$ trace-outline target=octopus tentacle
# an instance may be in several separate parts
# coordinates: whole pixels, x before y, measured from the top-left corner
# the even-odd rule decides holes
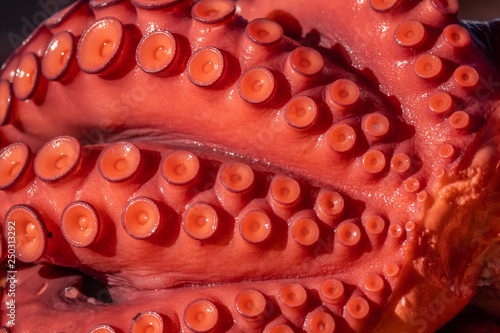
[[[16,326],[25,331],[74,329],[62,319],[71,312],[86,331],[98,331],[290,332],[434,331],[463,308],[473,296],[481,265],[500,234],[498,215],[498,96],[483,93],[485,76],[499,77],[496,68],[481,51],[481,47],[456,20],[458,5],[455,0],[320,2],[324,9],[315,21],[310,19],[317,10],[311,1],[149,0],[79,1],[46,21],[4,65],[0,77],[0,209],[5,237],[14,232],[18,261],[76,268],[107,283],[113,304],[104,306],[97,298],[87,296],[80,274],[37,264],[19,272],[20,310],[27,319]],[[418,311],[437,304],[445,308],[427,316]],[[300,36],[297,25],[311,37],[299,42],[284,35]],[[346,27],[347,18],[366,25]],[[314,31],[321,37],[315,44]]]
[[[366,256],[383,257],[401,266],[405,256],[388,254],[396,247],[408,246],[413,233],[400,234],[396,242],[383,242],[387,235],[386,222],[380,217],[367,215],[362,219],[379,219],[365,226],[358,220],[362,217],[352,212],[353,201],[345,194],[300,183],[292,177],[268,172],[241,162],[225,162],[227,157],[201,153],[197,156],[190,152],[157,147],[144,144],[116,143],[100,147],[72,146],[76,142],[65,136],[51,141],[45,147],[56,147],[58,153],[47,153],[44,147],[35,157],[35,176],[20,188],[15,185],[10,191],[2,193],[3,208],[0,213],[5,216],[5,221],[16,220],[9,214],[23,202],[24,211],[34,212],[31,219],[49,230],[51,237],[47,238],[40,228],[44,247],[30,252],[30,259],[19,256],[20,260],[28,262],[37,261],[101,272],[104,276],[144,288],[162,288],[179,285],[187,282],[201,284],[207,279],[221,283],[252,276],[256,280],[268,275],[288,277],[297,275],[314,276],[314,270],[335,272],[346,257],[364,262]],[[197,271],[207,257],[216,258],[223,254],[228,264],[244,254],[261,253],[247,259],[247,263],[224,277],[216,278],[218,267],[208,265],[202,274]],[[66,157],[73,154],[61,146],[67,141],[82,157],[75,168],[73,159]],[[62,170],[63,176],[40,178],[39,164],[43,165],[45,173]],[[65,242],[68,250],[76,260],[68,264],[68,254],[60,251],[60,241]],[[168,264],[168,268],[148,254],[156,250]],[[156,169],[141,169],[141,160],[150,164],[156,159]],[[138,276],[133,262],[150,267]],[[274,267],[259,267],[262,260],[272,262],[282,258]],[[51,197],[52,205],[51,210],[44,206],[45,196]],[[27,201],[22,198],[32,192],[33,198]],[[179,202],[178,192],[183,192],[183,200]],[[292,267],[299,257],[302,264]],[[50,156],[41,162],[40,155]],[[17,234],[22,237],[23,225]],[[143,175],[136,174],[139,168]],[[182,258],[190,258],[189,263]]]

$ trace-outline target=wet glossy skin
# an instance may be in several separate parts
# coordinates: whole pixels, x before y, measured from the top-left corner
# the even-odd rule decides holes
[[[280,2],[242,1],[237,5],[250,24],[237,15],[232,1],[170,2],[172,1],[82,1],[47,21],[7,63],[2,72],[0,89],[1,141],[0,214],[6,235],[11,221],[16,223],[17,261],[74,267],[107,283],[113,303],[104,307],[73,272],[57,273],[57,269],[38,265],[19,273],[19,319],[16,330],[72,330],[72,324],[89,331],[100,329],[138,332],[166,330],[204,332],[241,331],[246,332],[305,331],[309,332],[434,331],[459,312],[473,297],[489,246],[498,240],[500,227],[497,216],[497,99],[480,78],[497,79],[498,72],[454,17],[454,2],[445,8],[433,1],[396,2],[394,8],[378,1],[328,3],[319,17],[310,21],[312,7],[298,0],[288,4],[285,16]],[[315,45],[304,46],[282,34],[296,28],[290,18],[296,18],[305,32],[316,28],[322,38]],[[345,18],[366,23],[346,29]],[[271,20],[258,17],[271,17],[283,24],[283,28]]]

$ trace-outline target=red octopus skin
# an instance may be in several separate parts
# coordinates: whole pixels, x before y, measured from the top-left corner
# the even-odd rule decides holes
[[[0,215],[2,219],[1,258],[5,258],[9,233],[15,229],[17,253],[16,322],[9,323],[9,278],[2,296],[0,323],[13,332],[96,331],[100,324],[120,332],[434,332],[470,303],[485,272],[500,275],[497,269],[500,228],[498,217],[498,96],[487,83],[499,80],[498,70],[467,30],[458,25],[455,1],[316,1],[203,0],[198,2],[165,0],[101,1],[79,1],[44,22],[5,63],[0,74]],[[90,275],[107,285],[112,302],[106,305],[88,293]]]

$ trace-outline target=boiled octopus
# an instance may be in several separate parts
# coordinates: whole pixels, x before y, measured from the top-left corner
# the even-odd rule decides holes
[[[436,332],[468,305],[485,316],[474,323],[458,319],[454,331],[500,332],[494,321],[500,318],[500,228],[499,65],[496,44],[498,24],[462,23],[457,20],[457,0],[236,0],[79,0],[42,23],[3,65],[0,78],[0,194],[2,281],[1,332],[198,332]]]

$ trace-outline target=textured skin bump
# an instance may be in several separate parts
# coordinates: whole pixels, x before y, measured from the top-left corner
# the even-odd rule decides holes
[[[12,331],[162,332],[433,332],[455,316],[474,296],[477,285],[485,284],[485,266],[492,286],[498,273],[493,243],[499,240],[498,199],[498,92],[488,90],[484,79],[498,80],[497,66],[481,51],[480,44],[456,19],[457,3],[450,0],[397,1],[213,0],[136,0],[100,1],[80,1],[45,21],[3,66],[0,76],[0,213],[4,246],[10,232],[16,231],[18,265],[34,264],[19,270],[16,301],[19,317]],[[0,323],[12,328],[4,311]]]

